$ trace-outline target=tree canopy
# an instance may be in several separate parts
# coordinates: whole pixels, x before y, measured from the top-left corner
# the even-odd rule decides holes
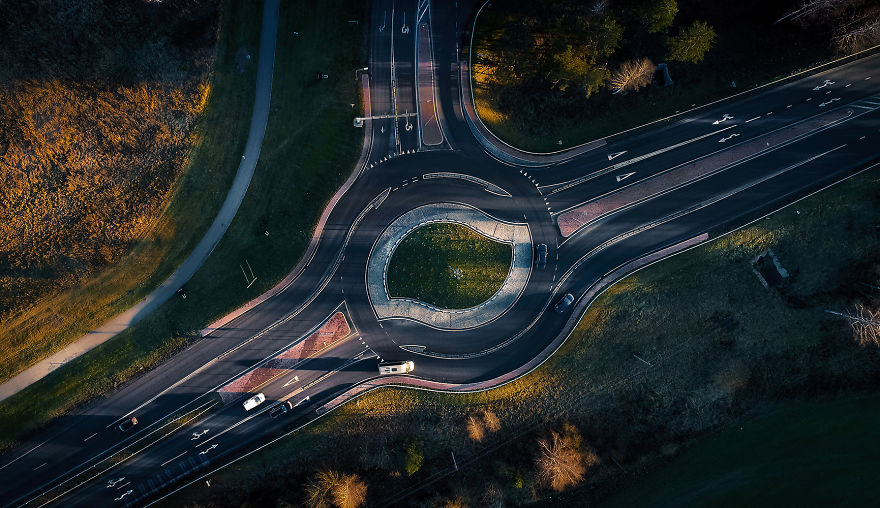
[[[705,22],[695,21],[693,24],[667,40],[668,50],[669,50],[668,59],[691,63],[697,63],[701,61],[714,44],[716,37],[714,29]]]

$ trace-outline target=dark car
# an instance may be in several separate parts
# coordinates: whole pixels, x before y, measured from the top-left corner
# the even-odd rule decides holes
[[[270,417],[275,418],[279,416],[284,414],[292,409],[293,405],[290,401],[286,401],[277,405],[270,409],[269,413]]]
[[[554,308],[557,313],[561,313],[565,311],[570,305],[574,300],[573,294],[567,293],[557,302]]]
[[[138,424],[138,421],[136,417],[132,417],[125,420],[118,425],[117,428],[120,432],[126,432]]]
[[[546,262],[548,251],[547,245],[542,243],[536,247],[536,267],[539,269],[544,269],[546,266]]]

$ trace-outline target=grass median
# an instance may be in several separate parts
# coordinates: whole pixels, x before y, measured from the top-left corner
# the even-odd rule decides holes
[[[364,132],[351,126],[352,117],[359,115],[360,91],[352,72],[366,61],[364,25],[347,22],[363,18],[366,6],[355,0],[341,0],[313,4],[306,2],[282,3],[278,34],[270,116],[258,166],[244,200],[226,235],[202,267],[186,285],[186,299],[175,297],[130,329],[8,399],[0,403],[0,444],[5,447],[57,416],[104,393],[164,359],[197,338],[198,329],[268,289],[287,274],[303,254],[325,204],[352,171],[359,156]],[[255,15],[258,29],[261,10],[257,5],[230,3],[246,20]],[[238,160],[242,150],[218,144],[211,149],[213,154],[229,153]],[[187,185],[197,196],[202,184],[213,190],[215,183],[208,178],[204,181],[190,181]],[[248,287],[239,265],[252,268],[257,280]],[[329,79],[317,80],[317,70],[330,75]]]
[[[197,502],[214,506],[304,501],[304,488],[320,469],[357,474],[368,484],[367,504],[379,504],[392,497],[413,505],[438,506],[457,500],[466,505],[515,505],[541,501],[546,506],[598,504],[660,464],[670,461],[696,438],[790,400],[844,397],[876,390],[880,372],[880,347],[858,344],[849,323],[824,311],[850,309],[855,303],[880,304],[880,296],[864,284],[878,286],[880,239],[875,218],[880,215],[880,168],[875,168],[726,236],[638,272],[612,287],[592,304],[562,348],[534,372],[505,386],[479,393],[457,395],[391,388],[372,391],[271,447],[212,475],[211,488],[195,484],[170,500],[168,506]],[[549,489],[536,474],[535,460],[541,450],[537,442],[567,423],[575,426],[599,459],[578,485],[560,494]],[[752,259],[770,247],[790,276],[777,285],[765,288],[752,270]],[[827,405],[812,421],[851,421],[860,404],[842,403],[843,413]],[[424,461],[415,473],[399,451],[416,443]],[[418,486],[425,488],[404,501],[403,496]],[[833,470],[839,459],[831,459],[826,465]]]
[[[418,228],[403,239],[394,252],[387,275],[388,291],[392,297],[418,299],[440,308],[453,309],[462,309],[475,306],[487,300],[499,290],[509,272],[513,246],[492,240],[463,225],[450,223],[435,223]]]

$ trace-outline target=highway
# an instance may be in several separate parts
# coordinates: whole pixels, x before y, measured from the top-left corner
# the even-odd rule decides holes
[[[478,5],[475,1],[450,2],[375,0],[371,8],[369,79],[372,115],[382,117],[363,123],[370,149],[356,181],[332,209],[315,252],[304,271],[283,290],[89,408],[64,417],[0,459],[0,502],[5,506],[143,506],[206,473],[319,417],[341,393],[377,381],[379,360],[414,360],[417,370],[396,383],[455,390],[490,385],[520,374],[556,350],[600,288],[597,284],[636,268],[633,260],[655,259],[717,236],[877,162],[880,129],[880,56],[870,56],[641,129],[629,135],[612,136],[603,147],[537,167],[516,165],[492,157],[468,125],[459,70],[468,48],[466,30]],[[487,324],[451,329],[402,318],[379,319],[367,290],[367,268],[385,228],[413,209],[443,203],[457,203],[481,211],[504,224],[527,224],[531,244],[546,243],[550,250],[546,269],[528,269],[528,278],[512,303]],[[431,43],[433,82],[428,86],[416,60],[426,39]],[[240,403],[257,391],[266,394],[267,401],[248,413]],[[289,413],[270,419],[267,411],[284,399],[296,406]],[[575,303],[563,314],[551,307],[566,292],[575,295]],[[419,113],[434,115],[443,141],[420,120]],[[123,434],[114,427],[133,414],[140,424]]]

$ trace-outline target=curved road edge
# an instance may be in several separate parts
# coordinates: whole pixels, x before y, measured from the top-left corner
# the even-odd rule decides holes
[[[326,222],[336,205],[363,172],[372,150],[372,121],[368,119],[371,115],[369,76],[365,73],[362,77],[362,86],[364,110],[364,139],[361,154],[350,176],[331,198],[324,210],[317,224],[307,249],[297,264],[286,277],[270,289],[236,309],[208,325],[200,331],[200,336],[204,337],[229,323],[255,307],[284,291],[301,275],[316,253]]]
[[[260,153],[268,119],[273,76],[280,0],[265,0],[263,11],[255,97],[249,131],[244,153],[231,187],[221,208],[208,230],[190,254],[172,274],[154,290],[131,308],[76,340],[54,354],[38,362],[0,385],[0,401],[10,397],[46,376],[60,366],[86,353],[134,325],[174,295],[198,270],[221,240],[237,212],[251,181]]]

